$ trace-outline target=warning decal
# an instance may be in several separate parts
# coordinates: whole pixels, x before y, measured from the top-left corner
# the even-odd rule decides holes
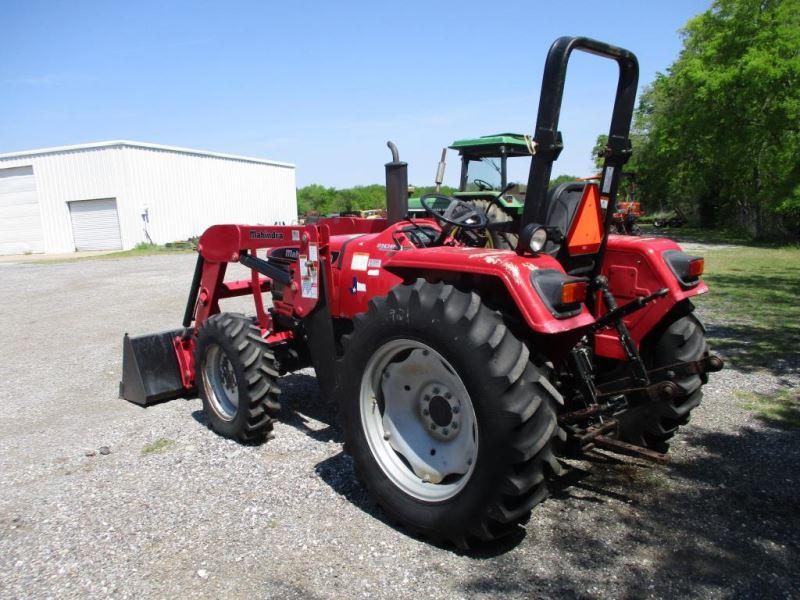
[[[314,261],[310,261],[306,255],[299,255],[299,261],[301,284],[301,298],[318,299],[319,295],[318,272],[317,263]]]
[[[351,264],[351,270],[356,271],[366,271],[368,267],[369,258],[369,254],[365,253],[354,253],[352,257]]]

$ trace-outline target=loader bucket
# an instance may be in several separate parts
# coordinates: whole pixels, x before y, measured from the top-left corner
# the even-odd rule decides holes
[[[131,337],[126,333],[123,339],[123,365],[119,397],[139,405],[146,406],[159,402],[184,396],[187,392],[182,383],[178,362],[172,340],[183,333],[183,328],[154,334]]]

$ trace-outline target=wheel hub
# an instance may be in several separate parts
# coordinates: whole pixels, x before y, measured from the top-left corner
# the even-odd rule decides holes
[[[228,357],[223,355],[222,359],[219,366],[221,383],[227,391],[231,391],[235,390],[236,386],[235,374],[234,374],[232,365]]]
[[[446,385],[440,382],[430,384],[423,389],[422,396],[419,403],[420,411],[420,416],[427,430],[431,436],[439,440],[448,440],[454,438],[459,431],[460,421],[458,417],[461,409],[460,403],[453,395]]]
[[[448,402],[441,396],[437,395],[430,399],[430,416],[436,425],[442,427],[446,427],[451,423],[453,414],[452,410]]]
[[[202,381],[212,408],[220,418],[226,421],[230,421],[234,419],[238,410],[239,398],[237,380],[233,365],[228,357],[219,345],[214,344],[209,347],[201,371]]]
[[[361,415],[364,432],[373,455],[384,472],[399,487],[411,495],[427,501],[442,501],[459,492],[469,480],[477,458],[478,443],[475,413],[468,392],[455,370],[440,354],[424,344],[413,340],[392,340],[377,350],[366,366],[361,386]]]

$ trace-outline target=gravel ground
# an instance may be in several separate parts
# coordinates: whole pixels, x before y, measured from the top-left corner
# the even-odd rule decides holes
[[[283,378],[283,414],[272,441],[257,447],[242,447],[217,437],[204,426],[199,399],[179,400],[144,409],[117,400],[123,332],[144,333],[175,327],[180,321],[195,258],[189,255],[49,264],[0,264],[0,332],[0,401],[5,411],[0,427],[0,597],[320,597],[458,598],[463,597],[800,597],[800,432],[767,425],[741,406],[736,390],[764,391],[799,382],[796,373],[744,372],[729,369],[712,377],[703,403],[674,446],[673,465],[665,467],[601,456],[587,462],[570,462],[571,469],[517,537],[467,556],[414,539],[387,523],[356,482],[329,409],[319,398],[312,371]]]

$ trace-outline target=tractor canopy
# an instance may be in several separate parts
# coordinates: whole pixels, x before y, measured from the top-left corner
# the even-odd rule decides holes
[[[466,200],[491,199],[512,214],[521,214],[523,206],[524,185],[500,197],[500,191],[508,182],[507,167],[507,158],[512,157],[531,157],[532,144],[530,136],[514,133],[498,133],[474,138],[467,138],[454,141],[448,148],[458,151],[461,161],[461,171],[459,189],[453,196]],[[412,195],[409,199],[409,214],[419,216],[425,212],[420,203],[419,197]]]
[[[449,148],[456,150],[463,156],[467,155],[475,157],[527,156],[531,156],[532,143],[530,136],[514,133],[500,133],[480,137],[457,140],[452,143]]]

